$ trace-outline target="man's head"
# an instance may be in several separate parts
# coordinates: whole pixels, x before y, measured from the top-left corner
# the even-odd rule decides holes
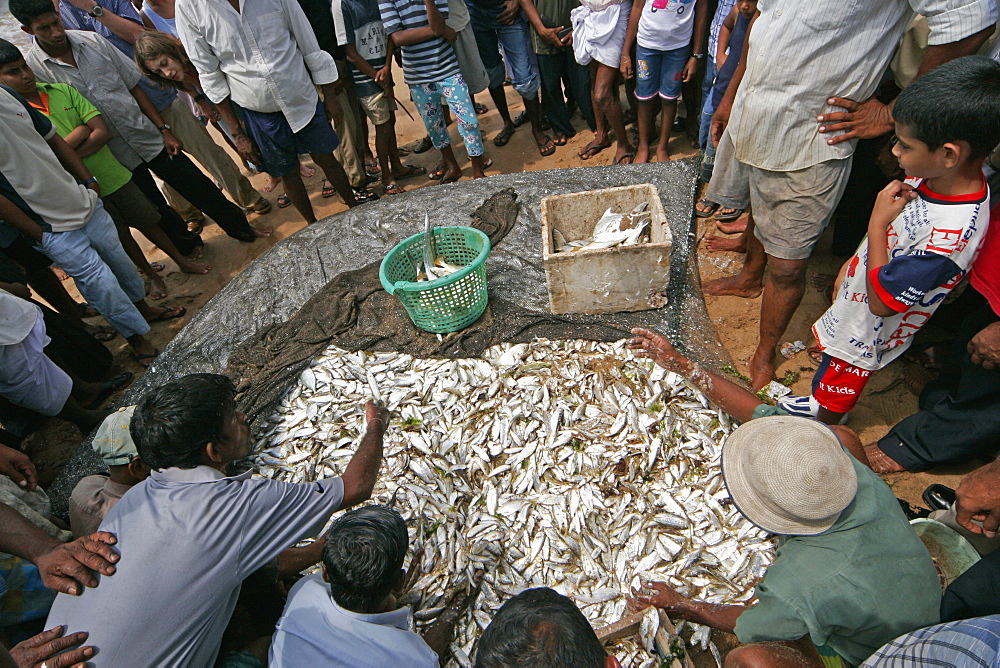
[[[112,413],[102,422],[95,435],[91,446],[109,468],[112,480],[121,484],[134,485],[147,478],[149,474],[149,468],[138,454],[135,444],[130,433],[130,422],[136,406],[129,406]]]
[[[143,460],[154,470],[173,467],[192,468],[204,464],[221,470],[225,465],[249,454],[249,433],[245,414],[237,411],[234,399],[235,387],[229,378],[216,374],[191,374],[151,390],[137,405],[130,423],[130,433]]]
[[[589,622],[572,601],[549,588],[536,588],[527,590],[508,600],[498,611],[480,639],[476,657],[476,668],[618,668],[618,659],[608,655]]]
[[[408,537],[406,524],[398,512],[384,506],[375,505],[358,508],[347,512],[332,524],[327,534],[323,554],[324,576],[330,586],[332,597],[342,608],[358,613],[367,614],[385,611],[394,606],[390,596],[401,582],[403,564],[408,548]]]
[[[757,11],[757,0],[738,0],[736,4],[737,9],[745,18],[752,18],[753,14]]]
[[[35,37],[43,48],[47,50],[51,48],[61,49],[65,47],[67,40],[63,23],[51,0],[9,0],[9,12],[20,22],[23,31]]]
[[[982,162],[1000,142],[1000,63],[986,57],[970,56],[949,61],[915,80],[896,100],[893,109],[897,141],[892,151],[909,177],[935,178],[957,168],[979,169]]]
[[[0,38],[0,83],[5,85],[22,95],[32,94],[36,88],[36,82],[34,74],[25,61],[19,49],[14,44]]]
[[[857,489],[857,475],[850,457],[844,450],[837,434],[830,427],[811,419],[787,416],[776,416],[753,420],[740,426],[727,439],[722,451],[722,474],[734,504],[752,523],[772,533],[788,535],[816,535],[831,528],[842,512],[854,499]]]

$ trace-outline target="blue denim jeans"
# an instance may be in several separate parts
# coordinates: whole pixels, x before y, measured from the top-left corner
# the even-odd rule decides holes
[[[575,135],[562,86],[575,101],[583,119],[591,130],[595,130],[596,124],[591,98],[591,88],[588,68],[577,63],[572,49],[568,48],[554,54],[537,54],[542,90],[542,104],[544,113],[550,122],[554,132],[570,136]]]
[[[491,8],[483,9],[474,4],[469,4],[470,16],[481,59],[489,77],[491,89],[502,86],[505,75],[504,60],[510,66],[512,86],[524,99],[535,99],[540,87],[540,80],[536,58],[531,43],[528,23],[519,15],[511,25],[501,25],[497,23],[496,16],[490,16],[485,12],[496,12]],[[500,49],[504,51],[501,59]]]
[[[123,338],[148,332],[151,328],[134,304],[145,297],[145,287],[136,267],[123,250],[113,221],[98,199],[93,215],[82,228],[66,232],[44,233],[39,249],[71,276],[84,299],[94,307]]]
[[[709,55],[702,89],[704,103],[700,119],[699,136],[699,143],[703,151],[701,170],[701,179],[706,183],[710,180],[714,165],[716,149],[711,140],[710,132],[712,117],[716,108],[712,105],[713,91],[713,86],[717,71],[714,57]]]

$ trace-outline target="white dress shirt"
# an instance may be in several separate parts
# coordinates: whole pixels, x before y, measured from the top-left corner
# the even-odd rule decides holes
[[[439,664],[437,655],[410,627],[410,608],[406,607],[385,613],[365,614],[352,612],[341,607],[333,600],[328,586],[317,573],[302,579],[290,590],[284,611],[272,640],[268,660],[270,668],[298,668],[320,666],[327,668],[384,668],[390,666],[412,668],[436,668]]]
[[[834,3],[797,0],[759,0],[758,7],[761,13],[751,29],[746,71],[741,82],[727,129],[733,141],[738,161],[764,170],[779,171],[800,170],[828,160],[852,156],[857,141],[848,141],[830,146],[826,140],[835,135],[819,133],[816,115],[842,110],[825,103],[832,95],[862,102],[873,95],[905,29],[916,12],[926,16],[931,32],[929,45],[941,45],[958,41],[990,26],[998,20],[996,0],[843,0]]]
[[[227,98],[246,109],[259,112],[282,112],[294,132],[303,129],[315,115],[318,96],[314,86],[337,81],[338,71],[332,56],[320,49],[313,30],[300,6],[293,0],[240,0],[238,13],[226,0],[177,0],[175,12],[176,27],[190,59],[197,69],[204,92],[216,104]]]

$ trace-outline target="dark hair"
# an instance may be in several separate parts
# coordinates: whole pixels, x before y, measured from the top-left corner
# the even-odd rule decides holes
[[[51,0],[9,0],[9,12],[24,26],[30,28],[33,21],[46,14],[51,13],[58,13]]]
[[[191,374],[160,386],[148,392],[137,405],[130,422],[129,431],[143,461],[154,470],[172,467],[193,468],[200,465],[206,444],[220,440],[224,424],[235,412],[235,387],[228,377],[216,374]]]
[[[23,59],[23,55],[15,45],[6,40],[0,39],[0,68]]]
[[[476,668],[603,668],[608,655],[589,622],[572,601],[549,588],[533,588],[525,591],[507,601],[499,610],[480,638],[476,658]]]
[[[373,505],[355,509],[344,514],[332,524],[327,534],[323,554],[323,559],[332,595],[337,604],[350,611],[364,614],[376,612],[397,583],[408,548],[407,526],[398,512],[385,506]]]
[[[947,62],[915,80],[898,97],[892,111],[896,124],[903,126],[932,151],[949,142],[967,141],[971,148],[970,158],[985,159],[1000,142],[1000,63],[984,56],[967,56]]]

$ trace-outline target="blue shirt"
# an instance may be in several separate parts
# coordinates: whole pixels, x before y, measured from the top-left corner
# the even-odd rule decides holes
[[[94,32],[105,38],[128,58],[134,61],[134,47],[87,13],[67,2],[59,2],[60,15],[66,29],[76,29]],[[162,111],[175,100],[177,92],[174,88],[157,85],[144,76],[138,83],[158,111]],[[101,0],[100,5],[107,11],[112,12],[120,17],[144,25],[137,11],[129,0]]]
[[[455,52],[450,43],[442,37],[435,37],[429,40],[416,44],[401,47],[405,83],[409,85],[436,83],[460,73]],[[379,0],[379,8],[386,35],[403,30],[427,27],[429,23],[424,3],[420,0]],[[448,7],[447,0],[435,0],[435,5],[445,19],[448,15]]]
[[[377,0],[333,0],[332,11],[338,45],[352,44],[358,52],[374,69],[378,70],[385,66],[387,53],[387,40]],[[367,76],[351,63],[350,68],[354,81],[356,94],[360,97],[373,95],[382,90],[372,77]]]

